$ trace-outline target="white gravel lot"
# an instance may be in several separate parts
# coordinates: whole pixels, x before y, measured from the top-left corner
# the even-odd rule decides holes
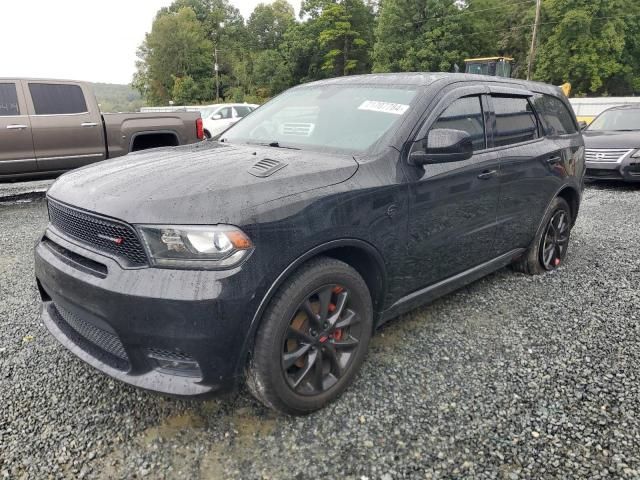
[[[640,478],[640,288],[640,186],[606,184],[588,187],[565,266],[553,273],[531,278],[506,269],[390,323],[377,334],[360,377],[341,399],[319,413],[303,418],[279,417],[264,409],[244,393],[223,400],[181,401],[137,390],[107,378],[81,362],[61,347],[38,321],[39,302],[33,276],[32,246],[47,220],[43,201],[0,203],[0,478],[205,478],[272,479],[340,478],[365,479],[428,478],[534,479],[545,478]]]

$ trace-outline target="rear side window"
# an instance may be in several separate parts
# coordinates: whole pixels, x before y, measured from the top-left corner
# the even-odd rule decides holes
[[[87,107],[82,89],[77,85],[48,84],[38,83],[30,83],[29,88],[34,105],[36,115],[54,115],[83,113],[87,112]]]
[[[538,137],[538,129],[537,120],[530,104],[527,98],[521,97],[492,96],[493,103],[496,119],[496,128],[494,134],[494,144],[496,147],[509,145],[529,141]]]
[[[472,137],[474,151],[482,150],[486,148],[485,135],[485,129],[481,104],[481,100],[479,96],[462,97],[455,101],[441,114],[430,130],[443,129],[453,129],[468,132]]]
[[[17,95],[16,85],[13,83],[0,83],[0,116],[14,116],[20,114]]]
[[[250,113],[251,113],[252,109],[250,107],[246,106],[236,106],[235,109],[238,117],[244,117]]]
[[[533,101],[534,106],[544,127],[546,134],[552,136],[574,134],[578,131],[572,116],[565,104],[561,100],[550,95],[538,95]]]

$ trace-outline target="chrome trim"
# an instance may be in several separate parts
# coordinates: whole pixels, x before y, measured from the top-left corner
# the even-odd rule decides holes
[[[4,160],[0,159],[0,163],[5,162],[34,162],[37,160],[34,158],[21,158],[19,159],[6,159]],[[26,172],[22,172],[20,173],[24,173]],[[6,174],[1,174],[4,175]]]
[[[24,130],[28,128],[28,125],[18,124],[7,125],[6,129],[11,130]]]
[[[37,160],[57,160],[75,158],[84,158],[103,157],[104,155],[103,153],[99,153],[97,154],[93,154],[71,155],[66,156],[46,157],[38,157]]]
[[[29,116],[36,117],[49,117],[68,116],[72,116],[85,115],[90,113],[89,111],[86,111],[82,112],[73,113],[61,114],[34,114]]]
[[[598,163],[596,162],[609,163],[619,163],[631,153],[635,149],[585,149],[585,159],[587,162],[591,162]]]
[[[95,127],[99,125],[95,122],[85,122],[81,124],[81,127]]]

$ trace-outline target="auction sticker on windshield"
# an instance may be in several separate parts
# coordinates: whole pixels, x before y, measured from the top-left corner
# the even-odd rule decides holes
[[[409,105],[394,103],[379,101],[375,101],[367,100],[362,103],[358,108],[360,110],[364,110],[401,115],[405,113],[409,109]]]

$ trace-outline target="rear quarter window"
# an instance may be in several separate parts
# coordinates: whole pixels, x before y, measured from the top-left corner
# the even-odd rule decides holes
[[[87,105],[81,87],[77,85],[30,83],[29,88],[33,102],[36,115],[54,115],[83,113],[87,112]]]
[[[550,95],[543,94],[536,96],[533,100],[533,104],[543,125],[546,134],[552,136],[564,135],[577,133],[578,130],[572,116],[567,107],[561,100]]]
[[[15,116],[20,114],[18,102],[16,86],[15,83],[0,83],[0,116]]]
[[[530,103],[526,97],[519,97],[501,96],[493,95],[492,100],[494,108],[496,120],[496,129],[494,133],[494,145],[498,147],[530,141],[538,138],[538,125],[537,120]]]

